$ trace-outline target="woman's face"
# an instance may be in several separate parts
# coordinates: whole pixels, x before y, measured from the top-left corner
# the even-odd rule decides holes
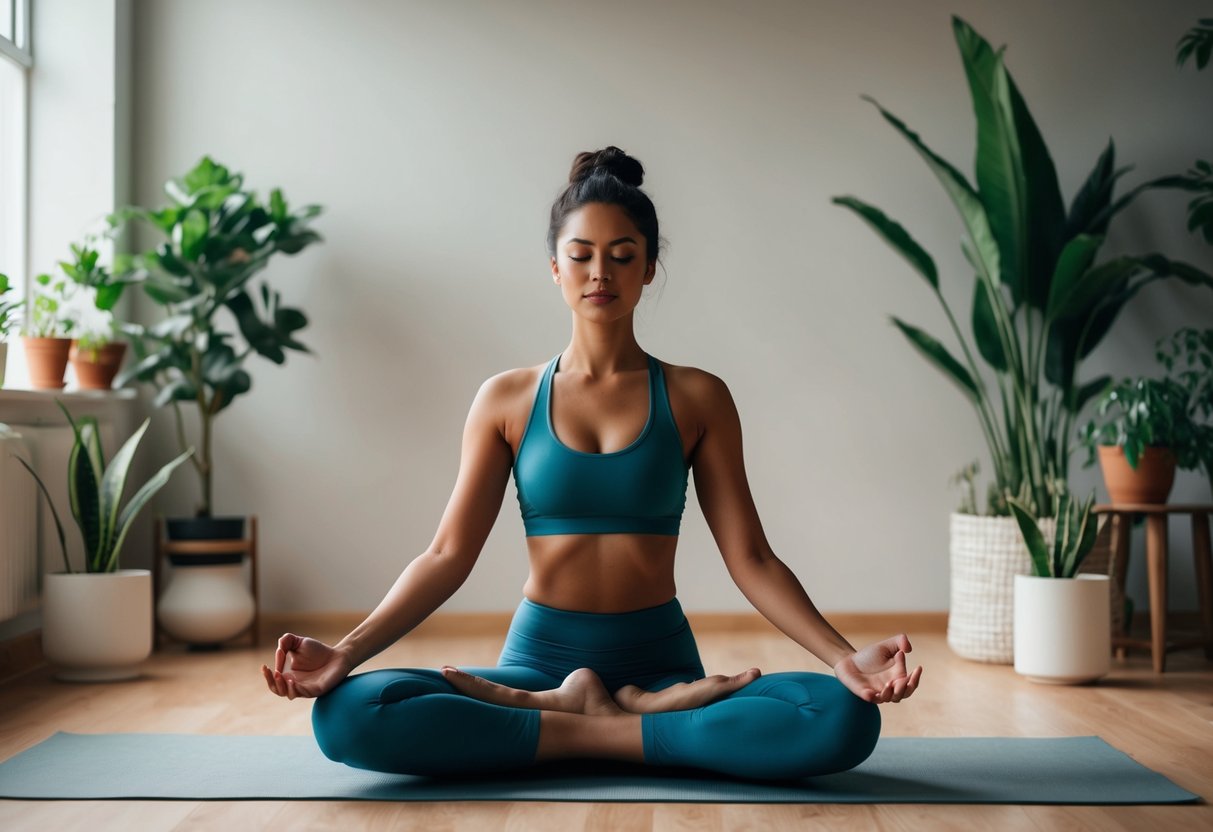
[[[655,274],[655,262],[648,261],[646,240],[626,213],[615,204],[589,203],[569,216],[556,241],[556,256],[550,260],[554,281],[560,286],[564,300],[574,312],[598,320],[613,320],[631,312],[639,303],[643,287],[651,282]],[[595,293],[607,293],[599,299],[590,296]]]

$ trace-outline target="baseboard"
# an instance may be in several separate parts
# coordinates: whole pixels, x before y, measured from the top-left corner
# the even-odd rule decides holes
[[[36,629],[0,642],[0,685],[45,664],[41,647],[41,629]]]

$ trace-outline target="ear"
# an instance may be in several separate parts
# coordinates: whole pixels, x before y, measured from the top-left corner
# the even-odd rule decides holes
[[[650,261],[647,265],[646,271],[643,282],[646,286],[651,283],[655,277],[656,261]]]
[[[554,257],[550,259],[550,266],[553,278],[555,283],[558,284],[560,283],[560,277],[556,259]]]

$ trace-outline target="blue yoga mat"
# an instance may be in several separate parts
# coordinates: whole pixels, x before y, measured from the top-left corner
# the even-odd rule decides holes
[[[551,763],[508,774],[451,779],[385,774],[347,767],[324,758],[311,736],[240,736],[139,733],[85,734],[61,732],[0,764],[0,797],[22,799],[340,800],[673,802],[1143,804],[1192,802],[1200,799],[1096,737],[1044,738],[882,738],[872,756],[856,769],[843,773],[795,781],[749,782],[687,769],[660,769],[631,764],[591,762]]]

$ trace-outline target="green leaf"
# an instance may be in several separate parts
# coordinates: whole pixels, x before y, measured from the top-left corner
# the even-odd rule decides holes
[[[1051,577],[1048,552],[1045,540],[1030,512],[1016,498],[1008,498],[1007,502],[1017,522],[1033,565],[1035,575],[1039,577]]]
[[[288,219],[287,206],[280,189],[276,188],[271,191],[270,198],[270,216],[275,223],[280,224]]]
[[[955,168],[928,148],[915,132],[911,130],[899,119],[886,110],[873,97],[862,97],[877,107],[881,114],[917,151],[940,182],[951,199],[967,229],[981,267],[993,281],[999,281],[1001,272],[999,251],[985,209],[973,188]]]
[[[1079,413],[1090,400],[1104,392],[1111,385],[1113,380],[1111,376],[1105,375],[1095,379],[1079,388],[1071,386],[1072,395],[1066,402],[1067,409],[1075,414]]]
[[[202,212],[192,208],[186,215],[180,226],[180,240],[174,240],[178,247],[184,260],[192,262],[197,260],[203,249],[206,240],[209,227],[206,217]]]
[[[150,499],[166,485],[173,471],[195,453],[192,446],[164,466],[137,491],[121,512],[117,520],[116,533],[111,551],[115,569],[120,551],[134,519]]]
[[[74,574],[67,556],[64,530],[61,520],[53,501],[45,484],[33,468],[25,459],[14,454],[15,458],[22,464],[35,480],[42,494],[50,507],[56,528],[57,535],[60,542],[66,573]]]
[[[833,203],[850,209],[862,218],[891,247],[905,259],[931,286],[934,290],[938,291],[938,275],[936,265],[930,256],[899,223],[889,218],[879,209],[851,196],[840,196],[833,199]]]
[[[1056,267],[1052,277],[1045,317],[1047,322],[1069,315],[1073,315],[1076,311],[1068,301],[1071,295],[1078,293],[1078,285],[1088,273],[1096,255],[1103,242],[1103,237],[1080,234],[1073,239],[1065,246],[1057,260]]]
[[[104,544],[103,553],[106,563],[113,559],[115,537],[122,497],[131,463],[137,447],[150,423],[149,417],[122,446],[114,456],[101,479],[101,506],[103,521]]]
[[[965,368],[949,353],[947,349],[934,338],[925,332],[892,316],[892,321],[928,361],[933,364],[958,385],[969,398],[975,401],[980,401],[980,393],[974,380]]]
[[[986,285],[979,277],[975,282],[974,299],[972,313],[972,323],[975,340],[981,355],[998,372],[1006,372],[1009,365],[998,330],[996,314],[990,301]]]
[[[100,310],[107,311],[112,310],[121,296],[127,284],[119,282],[99,286],[96,291],[95,306]]]

